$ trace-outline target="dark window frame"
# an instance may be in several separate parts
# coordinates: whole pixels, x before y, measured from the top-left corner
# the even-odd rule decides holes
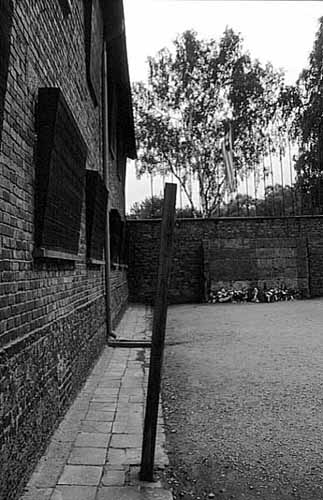
[[[125,265],[125,221],[121,217],[119,211],[115,209],[111,209],[109,213],[110,242],[110,254],[111,268],[115,268]]]
[[[38,96],[36,124],[37,136],[35,191],[35,245],[34,258],[38,257],[71,260],[79,260],[78,256],[80,235],[87,153],[87,147],[76,122],[68,106],[60,89],[55,87],[39,88]]]
[[[108,192],[100,175],[97,171],[87,170],[86,173],[86,231],[87,253],[87,260],[89,264],[104,264],[104,248],[106,225],[107,212]]]

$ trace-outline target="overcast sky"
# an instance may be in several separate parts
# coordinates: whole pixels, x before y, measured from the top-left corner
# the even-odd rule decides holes
[[[255,0],[251,1],[189,0],[124,0],[128,58],[131,81],[147,80],[147,57],[156,54],[158,50],[166,46],[170,47],[177,35],[188,29],[194,29],[201,37],[219,39],[226,25],[241,33],[244,41],[244,48],[250,52],[251,56],[263,62],[271,61],[275,68],[285,69],[287,83],[294,83],[302,69],[306,66],[318,26],[318,20],[323,14],[323,1],[268,1]],[[136,182],[134,162],[129,162],[127,175],[126,202],[128,210],[135,201],[139,201],[150,195],[150,183],[148,177]],[[155,183],[155,194],[159,194],[162,185]]]

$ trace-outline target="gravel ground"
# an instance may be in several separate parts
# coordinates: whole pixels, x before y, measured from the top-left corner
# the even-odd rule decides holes
[[[188,499],[195,498],[285,500],[289,499],[310,500],[323,499],[323,299],[269,304],[203,305],[173,306],[169,308],[163,375],[163,401],[167,431],[167,442],[171,464],[168,471],[168,481],[172,485],[175,498]]]

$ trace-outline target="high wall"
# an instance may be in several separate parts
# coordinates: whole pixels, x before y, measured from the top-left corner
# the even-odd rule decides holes
[[[59,87],[87,148],[86,169],[94,170],[102,174],[102,116],[100,88],[97,106],[90,91],[86,71],[84,1],[42,0],[0,0],[0,60],[1,64],[0,85],[0,273],[0,500],[10,500],[23,484],[48,437],[90,370],[106,342],[104,267],[98,263],[88,263],[86,252],[86,210],[84,193],[82,204],[78,251],[75,259],[35,258],[35,189],[37,130],[36,125],[38,88],[43,87]],[[128,292],[126,272],[120,268],[111,270],[111,300],[113,325],[117,322],[127,302]],[[111,161],[110,182],[111,206],[124,215],[124,179],[118,174],[116,161]],[[99,82],[102,68],[98,68]],[[94,0],[97,9],[100,3]]]
[[[211,292],[216,293],[222,289],[247,290],[251,291],[256,288],[262,291],[277,287],[297,291],[303,297],[309,297],[309,264],[307,239],[296,237],[275,237],[274,235],[268,238],[260,237],[219,238],[203,240],[204,275],[205,285],[205,297],[207,301]]]
[[[267,279],[269,285],[274,279],[288,280],[288,276],[299,278],[300,287],[306,292],[308,287],[311,297],[323,296],[323,216],[301,216],[295,217],[220,218],[208,219],[177,219],[175,227],[173,262],[168,300],[172,303],[200,302],[205,300],[205,280],[204,272],[207,265],[204,261],[203,243],[210,242],[219,246],[217,257],[222,261],[222,269],[218,270],[218,281],[221,274],[227,279],[229,275],[228,266],[246,271],[239,274],[246,278],[251,273],[251,280],[256,278],[256,270],[261,265],[268,270],[272,257],[269,253],[273,242],[280,258],[278,271]],[[160,220],[127,220],[129,274],[128,278],[130,301],[152,303],[155,292],[160,240]],[[248,252],[248,259],[239,258],[239,252],[233,252],[232,248],[244,248]],[[251,260],[249,248],[259,250],[257,254],[255,250]],[[260,279],[265,282],[265,273],[263,269]],[[228,258],[228,251],[231,247],[231,261]],[[284,277],[282,270],[285,266]]]

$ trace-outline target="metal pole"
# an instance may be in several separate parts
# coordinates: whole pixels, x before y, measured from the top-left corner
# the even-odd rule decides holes
[[[281,147],[279,147],[279,156],[280,166],[281,176],[282,194],[282,215],[285,215],[285,204],[284,187],[283,169],[282,155],[281,151]]]
[[[104,183],[108,193],[107,202],[105,233],[104,241],[105,257],[105,288],[106,292],[105,296],[106,300],[106,322],[107,336],[113,336],[112,328],[111,309],[110,273],[110,229],[109,218],[110,202],[109,179],[109,131],[108,122],[109,124],[108,115],[108,85],[107,62],[107,42],[104,40],[103,51],[103,80],[102,84],[103,94],[102,104],[103,106],[103,173]]]
[[[255,202],[255,215],[257,215],[257,180],[256,175],[257,177],[256,171],[256,167],[254,164],[254,186]]]
[[[270,168],[272,183],[272,207],[273,211],[272,215],[275,215],[275,199],[274,182],[274,177],[272,161],[272,154],[271,150],[270,145],[269,143],[269,154],[270,164]]]
[[[235,181],[236,189],[236,193],[237,207],[237,211],[239,217],[240,215],[240,204],[239,199],[238,184],[237,171],[235,167],[234,169]]]
[[[314,197],[313,188],[310,188],[309,197],[310,195],[311,210],[311,214],[314,215],[314,207],[315,209],[314,204],[315,202]],[[311,145],[311,151],[312,149],[311,153],[313,151],[313,147]]]
[[[154,215],[153,204],[153,175],[151,171],[150,174],[150,180],[151,196],[151,217],[155,216]]]
[[[249,197],[248,180],[248,171],[246,171],[246,201],[247,215],[249,218]]]
[[[288,136],[288,144],[289,158],[290,176],[291,197],[292,203],[292,212],[294,216],[295,214],[295,209],[294,196],[294,192],[292,174],[292,168],[291,151],[290,140]]]
[[[182,211],[183,207],[183,190],[181,182],[179,180],[179,186],[180,202],[180,208]],[[181,167],[179,167],[178,172],[178,174],[181,180]]]
[[[263,172],[264,190],[264,198],[265,214],[263,215],[268,215],[267,212],[267,201],[266,184],[266,171],[264,155],[262,159],[263,163]]]
[[[217,209],[218,217],[220,217],[221,213],[221,206],[220,193],[220,167],[218,164],[217,173],[217,193],[218,197],[217,202]]]
[[[157,287],[154,311],[152,333],[152,340],[146,406],[143,436],[140,479],[144,481],[152,481],[154,464],[155,446],[157,427],[159,399],[165,335],[167,314],[167,304],[168,286],[171,264],[175,218],[176,192],[176,184],[166,183],[164,195],[163,216],[161,230],[161,239],[159,263]]]

